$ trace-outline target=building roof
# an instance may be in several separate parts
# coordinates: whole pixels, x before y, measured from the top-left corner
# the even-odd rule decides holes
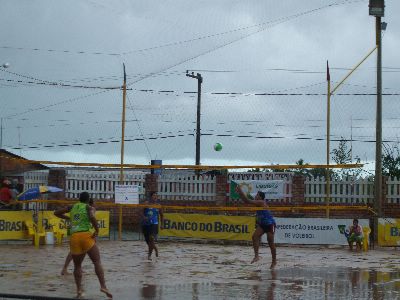
[[[8,151],[4,149],[0,149],[0,172],[2,176],[19,175],[25,171],[40,170],[46,170],[50,168],[46,166],[38,163],[29,163],[23,162],[29,160],[25,158]]]

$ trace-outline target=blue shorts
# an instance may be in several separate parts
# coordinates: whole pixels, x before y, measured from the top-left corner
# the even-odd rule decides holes
[[[142,231],[145,238],[146,243],[149,243],[151,237],[155,240],[157,240],[158,230],[158,224],[152,224],[150,225],[142,225]]]
[[[274,224],[267,224],[269,225],[263,224],[257,224],[257,227],[261,228],[264,232],[265,233],[269,233],[269,232],[274,234],[275,232],[275,230],[276,224],[272,223]]]

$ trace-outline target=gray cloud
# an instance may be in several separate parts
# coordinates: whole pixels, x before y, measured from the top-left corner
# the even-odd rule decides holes
[[[113,87],[122,85],[122,63],[126,64],[129,85],[126,132],[126,163],[146,163],[151,159],[158,158],[170,163],[194,163],[196,95],[187,93],[196,91],[196,80],[185,77],[185,70],[203,70],[202,121],[202,163],[232,164],[249,163],[293,163],[301,158],[310,163],[325,162],[326,112],[326,59],[330,62],[333,86],[375,46],[374,19],[368,15],[368,1],[245,1],[113,1],[86,0],[82,1],[0,1],[0,10],[4,13],[0,21],[0,62],[10,62],[11,68],[0,72],[0,115],[3,119],[3,147],[32,159],[43,159],[100,162],[119,162],[120,119],[122,108],[122,91],[47,86],[45,81],[76,85]],[[354,153],[369,161],[374,159],[375,145],[366,141],[375,140],[375,95],[337,95],[332,98],[332,139],[354,137]],[[397,1],[386,0],[386,20],[389,24],[383,40],[384,92],[398,94],[398,62],[395,52],[399,45],[399,20],[395,17],[400,7]],[[373,54],[337,93],[374,93],[376,82],[376,54]],[[384,140],[398,141],[397,96],[384,96]],[[320,94],[316,95],[254,95],[255,93],[274,93]],[[215,142],[224,143],[223,151],[215,152],[212,147]],[[237,92],[237,95],[215,95],[214,92]]]

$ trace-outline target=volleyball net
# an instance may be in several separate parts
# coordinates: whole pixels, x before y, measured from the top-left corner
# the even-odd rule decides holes
[[[229,228],[245,224],[248,232],[252,232],[255,212],[266,208],[247,205],[236,196],[233,186],[238,185],[252,198],[258,190],[264,190],[268,201],[268,208],[276,218],[344,218],[351,219],[355,216],[362,218],[368,218],[372,215],[370,206],[372,198],[361,185],[371,186],[372,182],[361,182],[338,176],[335,169],[346,175],[361,168],[363,164],[331,165],[281,165],[225,166],[161,165],[107,164],[22,160],[25,165],[42,165],[51,166],[50,170],[34,171],[27,171],[25,178],[25,190],[37,185],[56,186],[64,190],[60,193],[46,194],[29,201],[19,201],[18,205],[28,211],[38,212],[51,211],[61,207],[71,205],[77,201],[81,192],[88,192],[95,201],[95,205],[98,211],[104,211],[108,213],[103,221],[109,225],[109,238],[120,239],[140,239],[141,223],[141,211],[150,205],[146,202],[152,192],[157,192],[159,202],[150,206],[162,209],[170,225],[176,233],[185,231],[188,227],[204,231],[211,228],[218,231],[219,226],[225,226],[225,232]],[[328,183],[322,175],[330,174]],[[51,213],[46,213],[44,218],[52,218]],[[313,172],[322,177],[310,177]],[[329,192],[325,187],[330,184]]]

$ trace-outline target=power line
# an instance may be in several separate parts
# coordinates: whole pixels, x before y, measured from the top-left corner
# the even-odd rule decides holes
[[[191,39],[169,43],[157,46],[125,52],[121,53],[121,55],[126,55],[134,53],[153,50],[166,47],[174,46],[210,38],[250,29],[255,28],[260,28],[256,32],[248,34],[234,41],[237,41],[252,35],[261,31],[263,31],[268,28],[262,28],[268,25],[275,26],[299,17],[319,11],[330,7],[337,6],[354,2],[361,2],[359,1],[351,1],[353,2],[346,1],[341,2],[335,2],[328,5],[323,6],[288,16],[278,18],[278,19],[244,27],[241,27],[227,31],[198,37]],[[228,45],[234,42],[229,42]]]
[[[2,71],[16,76],[21,77],[28,79],[34,80],[36,81],[25,81],[9,79],[0,79],[1,80],[8,82],[23,83],[35,84],[51,86],[60,87],[71,87],[75,88],[94,89],[121,89],[121,87],[120,86],[116,87],[105,87],[93,86],[77,85],[67,84],[60,82],[53,82],[45,80],[40,79],[33,77],[9,71],[4,69],[0,69]]]
[[[10,82],[17,84],[32,84],[44,86],[60,87],[75,88],[90,89],[111,90],[122,90],[122,87],[106,87],[94,86],[76,85],[66,84],[58,82],[50,82],[39,79],[34,79],[38,81],[26,81],[10,79],[4,79],[0,78],[1,81]],[[243,92],[205,92],[202,94],[217,95],[247,96],[326,96],[326,93],[294,93],[272,92],[261,92],[257,93]],[[175,94],[179,93],[184,94],[195,94],[198,92],[192,91],[181,91],[169,89],[167,90],[141,89],[128,88],[127,90],[134,90],[140,92],[167,94],[173,93]],[[377,93],[338,93],[334,96],[375,96]],[[400,92],[394,92],[392,93],[384,93],[381,95],[390,96],[396,96],[400,95]],[[19,76],[26,76],[16,73],[12,73]],[[361,87],[367,87],[366,85]]]
[[[79,50],[59,49],[39,48],[19,47],[7,45],[3,46],[0,46],[1,49],[17,50],[22,51],[45,52],[56,53],[74,54],[83,55],[93,55],[116,56],[127,55],[140,52],[145,52],[163,48],[173,46],[184,44],[211,38],[214,37],[225,35],[250,29],[264,27],[268,25],[278,25],[284,22],[328,8],[336,6],[345,5],[352,3],[362,2],[362,0],[356,1],[350,1],[334,2],[330,4],[298,13],[288,16],[281,17],[271,21],[267,21],[249,26],[241,27],[226,31],[213,34],[210,34],[186,40],[177,41],[151,47],[141,49],[133,50],[122,52],[105,52],[101,51]]]
[[[75,54],[96,55],[117,56],[121,55],[119,54],[121,53],[111,53],[95,51],[95,52],[84,50],[86,51],[77,50],[79,51],[73,50],[52,49],[38,48],[19,47],[11,46],[0,46],[1,49],[18,50],[30,51],[41,52],[65,53],[68,54]]]
[[[326,96],[326,93],[300,93],[266,92],[253,93],[245,92],[205,92],[202,94],[209,95],[221,95],[244,96]],[[7,79],[0,79],[0,80],[8,82],[27,84],[32,84],[44,86],[61,87],[76,88],[89,89],[112,90],[122,90],[122,87],[106,87],[94,86],[72,85],[54,82],[54,83],[41,82],[27,81]],[[169,94],[173,93],[176,94],[178,93],[183,94],[195,94],[198,92],[192,91],[164,90],[144,89],[137,89],[129,88],[126,90],[150,93]],[[335,96],[375,96],[377,93],[336,93]],[[382,95],[387,96],[396,96],[400,95],[400,92],[394,92],[392,93],[382,93]]]
[[[264,30],[268,28],[266,27],[246,35],[233,40],[233,41],[220,45],[196,55],[180,61],[174,64],[168,66],[162,69],[157,72],[152,72],[134,81],[127,86],[129,86],[155,75],[161,72],[164,72],[172,68],[192,60],[226,46],[234,43]],[[20,115],[50,107],[76,101],[82,99],[93,96],[101,94],[111,90],[104,90],[99,92],[98,92],[87,95],[82,96],[68,99],[60,102],[49,105],[27,110],[21,113],[13,114],[6,117],[7,118],[11,118],[11,117]],[[340,3],[338,2],[334,3],[314,9],[299,13],[286,18],[282,18],[282,21],[278,22],[276,25],[287,21],[293,18],[296,18],[305,15],[330,7],[338,5],[351,3],[349,1],[345,1]],[[352,1],[355,2],[360,2],[358,1]]]
[[[43,106],[35,108],[32,108],[19,113],[11,114],[2,118],[6,119],[9,119],[13,117],[29,113],[41,110],[47,108],[57,106],[62,104],[69,103],[79,100],[87,98],[94,96],[110,91],[111,90],[103,90],[101,91],[85,95],[67,99],[59,102],[48,105]]]
[[[22,129],[30,128],[29,129],[33,128],[37,128],[56,127],[60,126],[64,127],[67,126],[86,125],[100,124],[109,123],[121,123],[121,120],[107,120],[103,121],[87,122],[67,123],[61,123],[61,122],[71,122],[74,120],[69,119],[71,120],[55,120],[59,122],[60,122],[60,123],[56,124],[37,125],[23,126],[18,126]],[[18,128],[19,127],[7,127],[3,127],[3,130],[8,130]],[[133,119],[129,120],[124,121],[126,122],[136,122],[139,120]]]
[[[152,159],[152,155],[147,143],[145,138],[144,140],[144,135],[141,127],[139,121],[136,123],[140,134],[143,139],[145,146],[150,158],[150,160]],[[134,118],[137,118],[136,115],[135,111],[129,97],[128,92],[126,95],[129,103],[130,109],[134,116]]]
[[[324,141],[327,139],[323,137],[317,137],[295,136],[290,137],[284,136],[270,136],[258,135],[240,134],[236,135],[232,134],[224,134],[202,133],[201,136],[207,136],[241,138],[261,139],[268,140],[280,140],[287,139],[309,141]],[[21,147],[6,146],[5,148],[8,148],[14,150],[41,149],[48,148],[60,148],[64,147],[85,146],[97,145],[101,144],[120,143],[120,139],[115,138],[110,140],[80,142],[78,141],[70,143],[55,144],[35,146],[22,145]],[[172,138],[192,136],[194,137],[194,133],[182,134],[174,134],[164,135],[156,137],[149,137],[131,138],[125,139],[125,142],[131,142],[149,140],[153,140],[168,139]],[[339,142],[344,140],[348,142],[374,143],[377,142],[373,139],[364,140],[358,139],[343,139],[341,136],[340,138],[332,139],[330,140],[334,142]],[[398,140],[384,140],[381,142],[388,143],[398,143]]]

